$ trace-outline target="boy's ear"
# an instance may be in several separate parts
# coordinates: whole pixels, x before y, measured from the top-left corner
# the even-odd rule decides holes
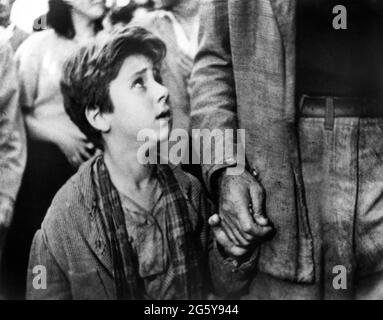
[[[110,124],[106,117],[103,116],[105,115],[101,113],[99,108],[98,107],[94,109],[86,109],[85,114],[88,121],[93,127],[100,131],[104,133],[106,133],[110,131]]]

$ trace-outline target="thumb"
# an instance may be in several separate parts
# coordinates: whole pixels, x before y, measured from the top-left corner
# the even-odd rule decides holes
[[[221,222],[219,215],[217,214],[213,214],[208,220],[208,222],[211,228],[216,227],[220,225],[220,220]]]
[[[226,235],[226,234],[220,225],[221,220],[218,214],[213,214],[208,220],[208,222],[212,230],[217,241],[224,247],[228,247],[233,246],[232,242],[229,239]]]
[[[265,215],[264,214],[263,210],[264,192],[262,188],[258,185],[252,185],[249,189],[249,190],[251,201],[249,205],[249,211],[253,213],[252,214],[256,222],[259,226],[265,227],[269,225],[269,221]]]

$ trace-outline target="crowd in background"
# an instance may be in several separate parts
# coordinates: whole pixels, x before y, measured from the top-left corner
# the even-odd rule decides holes
[[[198,17],[199,0],[137,0],[133,1],[101,0],[53,0],[45,1],[46,12],[34,12],[29,31],[12,21],[12,5],[14,11],[23,9],[21,0],[0,0],[0,201],[0,298],[23,298],[25,294],[25,285],[30,246],[35,232],[39,228],[53,197],[58,190],[76,171],[81,164],[96,153],[97,149],[79,130],[71,121],[65,111],[60,86],[62,67],[67,57],[83,44],[93,39],[106,37],[115,30],[129,24],[143,26],[161,38],[167,46],[167,55],[162,65],[161,76],[170,93],[170,101],[174,117],[173,128],[189,130],[190,114],[189,81],[194,57],[197,51]],[[199,167],[187,166],[187,170],[198,176]],[[29,18],[33,14],[23,13]]]

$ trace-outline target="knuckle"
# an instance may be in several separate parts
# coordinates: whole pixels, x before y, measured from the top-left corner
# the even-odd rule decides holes
[[[224,201],[226,202],[223,202],[221,206],[221,210],[224,212],[227,212],[231,210],[231,206],[228,202]]]
[[[254,239],[254,236],[250,234],[246,233],[243,235],[243,236],[246,241],[250,244],[250,241],[251,243]]]
[[[242,227],[242,228],[245,233],[249,233],[252,232],[253,229],[251,224],[248,222],[247,222],[243,224]]]
[[[233,253],[232,254],[237,257],[239,257],[243,255],[246,251],[243,249],[237,247],[233,249]]]
[[[260,228],[259,235],[260,238],[264,238],[269,235],[272,231],[272,229],[270,228]]]

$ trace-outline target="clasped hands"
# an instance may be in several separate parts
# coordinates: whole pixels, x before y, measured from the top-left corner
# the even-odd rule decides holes
[[[270,220],[266,217],[263,209],[265,196],[263,187],[253,175],[246,171],[239,175],[229,175],[226,168],[217,179],[217,185],[219,189],[219,213],[212,215],[208,221],[216,240],[227,255],[235,259],[239,259],[246,254],[254,251],[257,246],[273,236],[274,232],[274,228]]]

